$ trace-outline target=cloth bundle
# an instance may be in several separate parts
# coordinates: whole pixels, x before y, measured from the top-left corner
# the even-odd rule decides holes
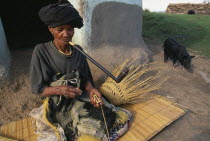
[[[105,141],[108,140],[106,133],[106,129],[103,117],[101,110],[96,108],[90,103],[90,99],[88,93],[83,93],[80,97],[73,99],[69,99],[62,96],[52,96],[45,99],[43,105],[39,108],[32,111],[30,115],[35,118],[38,125],[41,123],[41,126],[37,127],[37,133],[42,134],[39,138],[40,141],[45,140],[50,140],[55,137],[59,140],[64,140],[71,141],[79,139],[81,140],[84,136],[88,135],[93,138]],[[103,100],[104,105],[103,107],[105,114],[106,121],[110,132],[110,137],[109,141],[113,141],[120,137],[120,136],[126,132],[132,120],[132,117],[130,112],[126,110],[113,106],[115,105],[109,104],[104,98]],[[63,85],[66,81],[64,80],[65,76],[61,76],[57,81],[51,83],[52,86],[59,85]],[[50,133],[52,137],[50,139]]]

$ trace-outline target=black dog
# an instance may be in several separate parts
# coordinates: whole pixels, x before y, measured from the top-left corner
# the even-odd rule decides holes
[[[176,42],[173,38],[168,38],[164,43],[163,47],[164,51],[164,62],[167,62],[169,58],[173,60],[173,67],[174,65],[177,61],[178,60],[181,64],[182,66],[188,70],[192,69],[191,68],[191,58],[196,57],[194,56],[190,56],[185,47]]]

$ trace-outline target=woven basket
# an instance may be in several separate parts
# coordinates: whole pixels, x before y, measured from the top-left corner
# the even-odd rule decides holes
[[[116,106],[129,103],[138,103],[138,102],[146,99],[149,98],[148,94],[155,90],[160,89],[161,86],[164,81],[168,79],[167,77],[162,79],[161,81],[158,81],[158,83],[154,83],[154,79],[155,80],[159,78],[159,72],[158,72],[154,75],[148,75],[153,69],[150,64],[147,61],[143,64],[138,66],[133,64],[134,61],[133,62],[132,58],[126,60],[123,64],[114,69],[112,73],[114,76],[118,76],[126,66],[127,67],[129,68],[129,72],[127,76],[119,83],[117,83],[112,79],[109,76],[107,79],[99,88],[102,94],[106,96],[109,101]]]

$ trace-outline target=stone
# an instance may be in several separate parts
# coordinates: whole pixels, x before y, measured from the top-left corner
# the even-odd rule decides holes
[[[182,4],[169,4],[168,9],[167,7],[166,13],[181,14],[188,14],[188,11],[192,10],[193,11],[197,14],[204,15],[209,15],[210,13],[210,4],[194,4],[188,3],[184,3]]]

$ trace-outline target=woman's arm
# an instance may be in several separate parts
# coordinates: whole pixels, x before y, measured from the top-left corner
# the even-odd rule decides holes
[[[44,90],[41,95],[41,96],[45,96],[48,97],[46,96],[59,95],[64,95],[66,97],[70,98],[74,98],[80,96],[82,92],[80,89],[72,87],[73,86],[62,85],[60,86],[48,87],[47,86]],[[94,106],[95,107],[99,108],[102,104],[103,105],[102,97],[100,92],[95,88],[92,85],[89,81],[87,81],[85,86],[85,90],[89,93],[91,102]],[[99,99],[101,101],[98,105],[98,102],[97,104],[93,97],[95,94]]]
[[[95,107],[99,108],[102,104],[103,106],[102,96],[100,92],[95,88],[94,88],[90,82],[88,81],[87,81],[85,86],[85,90],[89,93],[91,102],[94,106]],[[93,96],[95,95],[99,98],[100,102],[99,104],[95,103],[97,102],[95,101]]]
[[[70,98],[74,98],[81,95],[82,91],[80,89],[72,87],[73,86],[62,85],[61,86],[47,87],[45,88],[41,95],[41,96],[45,96],[60,95],[64,95],[66,97]]]

